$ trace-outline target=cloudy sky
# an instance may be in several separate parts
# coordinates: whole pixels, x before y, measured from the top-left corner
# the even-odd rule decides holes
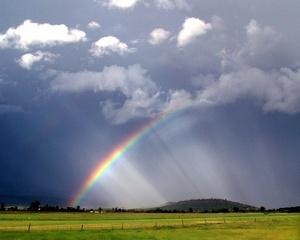
[[[198,198],[224,198],[260,206],[277,207],[296,205],[300,203],[299,183],[300,179],[300,36],[299,0],[280,1],[274,0],[92,0],[43,0],[1,0],[0,8],[0,200],[5,201],[12,199],[20,202],[34,198],[64,205],[73,196],[96,165],[117,145],[133,132],[163,112],[176,113],[155,129],[127,152],[87,194],[80,203],[84,206],[103,206],[138,207],[159,205],[164,202]]]

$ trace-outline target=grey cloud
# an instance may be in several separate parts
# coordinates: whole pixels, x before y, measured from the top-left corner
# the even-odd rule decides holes
[[[252,19],[246,27],[246,39],[242,47],[235,49],[232,51],[228,50],[224,50],[223,55],[223,64],[224,68],[236,68],[241,66],[239,65],[247,65],[260,68],[267,69],[286,67],[294,61],[292,51],[293,46],[289,46],[285,43],[284,38],[280,33],[273,28],[269,26],[261,26],[257,21]]]

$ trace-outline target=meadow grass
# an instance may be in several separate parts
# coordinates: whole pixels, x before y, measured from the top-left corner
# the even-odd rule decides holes
[[[153,214],[113,213],[101,214],[79,213],[21,213],[6,213],[0,214],[0,240],[19,240],[36,239],[53,240],[72,239],[76,240],[87,239],[91,240],[110,239],[156,239],[154,240],[175,239],[191,240],[198,239],[232,239],[251,240],[258,239],[299,240],[300,214],[263,214],[259,213],[215,214]],[[28,232],[28,227],[30,223],[30,232]]]

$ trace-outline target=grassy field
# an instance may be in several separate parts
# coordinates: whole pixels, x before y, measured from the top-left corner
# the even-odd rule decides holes
[[[40,239],[49,240],[72,239],[77,240],[86,239],[90,240],[111,239],[153,239],[175,239],[193,240],[196,239],[245,239],[250,240],[259,239],[300,240],[300,214],[263,214],[259,213],[229,214],[151,214],[113,213],[100,214],[82,213],[17,213],[0,213],[0,240],[7,240]]]

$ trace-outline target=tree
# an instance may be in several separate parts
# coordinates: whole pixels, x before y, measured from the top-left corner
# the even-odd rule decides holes
[[[233,210],[235,212],[239,212],[239,208],[238,207],[234,207]]]
[[[36,201],[32,202],[29,208],[29,210],[34,211],[38,211],[39,209],[39,207],[41,203],[39,201]]]
[[[266,208],[265,210],[265,207],[261,206],[260,208],[260,212],[265,212]]]
[[[1,203],[0,211],[5,211],[5,204],[3,203]]]

